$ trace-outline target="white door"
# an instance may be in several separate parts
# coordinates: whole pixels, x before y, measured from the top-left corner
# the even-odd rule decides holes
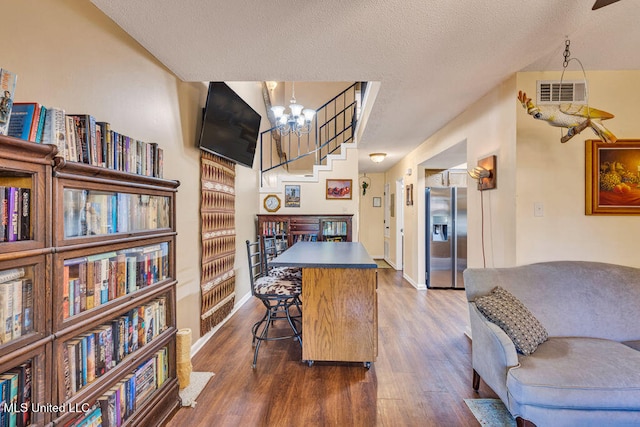
[[[396,220],[396,268],[403,271],[403,261],[404,235],[403,231],[404,225],[404,216],[403,212],[404,200],[404,183],[403,179],[396,180],[396,201],[395,199],[396,210],[395,214]]]
[[[389,251],[390,225],[390,214],[391,210],[390,199],[390,187],[389,183],[385,183],[384,188],[384,259],[389,260],[390,255]]]

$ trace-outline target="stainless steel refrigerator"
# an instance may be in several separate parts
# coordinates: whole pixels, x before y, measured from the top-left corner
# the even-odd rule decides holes
[[[467,189],[463,187],[428,187],[425,189],[426,205],[426,280],[428,288],[464,288],[462,273],[467,266]]]

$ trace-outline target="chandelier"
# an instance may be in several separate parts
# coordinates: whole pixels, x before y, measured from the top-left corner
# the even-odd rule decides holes
[[[275,115],[277,131],[283,136],[294,133],[300,136],[311,133],[311,123],[315,114],[315,110],[309,108],[305,109],[302,105],[298,104],[295,97],[295,81],[292,84],[292,95],[289,107],[290,113],[286,114],[284,106],[273,106],[271,109]]]

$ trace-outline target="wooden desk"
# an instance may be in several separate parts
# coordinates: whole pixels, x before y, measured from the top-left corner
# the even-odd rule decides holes
[[[302,296],[302,358],[312,365],[314,361],[334,361],[363,362],[367,368],[375,361],[378,351],[377,280],[377,266],[360,242],[298,242],[269,263],[274,266],[302,267],[303,271]]]

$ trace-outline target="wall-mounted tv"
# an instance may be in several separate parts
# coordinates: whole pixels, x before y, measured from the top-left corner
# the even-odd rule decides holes
[[[204,110],[203,121],[199,143],[199,148],[218,155],[236,163],[252,168],[260,126],[261,116],[254,110],[224,82],[210,82],[206,105]]]

